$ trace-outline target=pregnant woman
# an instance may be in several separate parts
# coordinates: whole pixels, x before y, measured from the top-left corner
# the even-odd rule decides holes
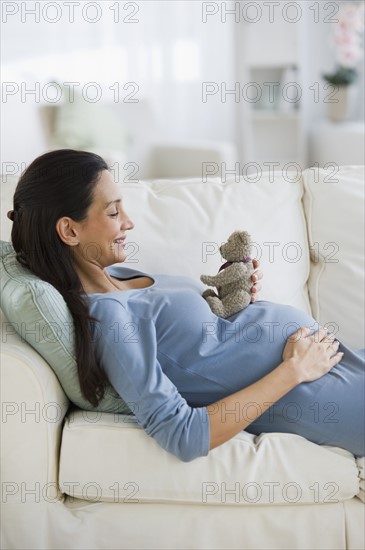
[[[95,407],[102,397],[105,385],[108,380],[128,405],[145,431],[165,449],[184,461],[207,455],[210,449],[222,444],[244,429],[252,433],[283,432],[299,434],[318,444],[338,446],[351,452],[357,457],[364,456],[364,363],[360,352],[356,353],[336,340],[308,314],[291,306],[255,300],[245,309],[226,319],[215,316],[202,296],[202,284],[188,277],[146,273],[118,265],[126,260],[125,239],[134,225],[124,209],[120,185],[115,183],[103,159],[92,153],[69,150],[60,150],[47,153],[36,159],[21,176],[14,195],[14,209],[7,214],[13,220],[12,241],[20,263],[51,284],[62,294],[72,314],[75,328],[75,348],[81,392]],[[155,250],[156,262],[164,250]],[[257,282],[252,291],[260,289]],[[256,271],[256,281],[262,274]]]

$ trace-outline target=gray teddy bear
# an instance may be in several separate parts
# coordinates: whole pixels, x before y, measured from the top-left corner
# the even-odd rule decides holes
[[[248,306],[252,298],[250,292],[252,287],[251,276],[255,271],[250,257],[251,243],[251,238],[248,232],[244,231],[236,231],[229,236],[226,243],[222,244],[219,250],[222,257],[228,261],[221,266],[217,275],[213,276],[205,275],[201,275],[200,279],[203,283],[217,288],[218,296],[213,289],[206,289],[202,295],[210,306],[214,314],[225,319]]]

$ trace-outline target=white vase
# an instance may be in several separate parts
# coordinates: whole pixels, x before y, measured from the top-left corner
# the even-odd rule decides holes
[[[348,120],[353,115],[356,104],[356,101],[358,89],[356,85],[352,84],[353,85],[344,85],[340,86],[336,89],[335,93],[331,94],[331,102],[328,102],[328,117],[331,121],[336,122],[342,122]]]

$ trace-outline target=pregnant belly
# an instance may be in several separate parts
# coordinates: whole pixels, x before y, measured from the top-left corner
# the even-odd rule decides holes
[[[176,359],[180,369],[185,369],[190,377],[193,373],[198,377],[195,383],[201,383],[204,387],[204,380],[209,380],[227,389],[227,393],[233,392],[253,383],[267,374],[282,362],[282,354],[288,338],[301,326],[309,326],[314,330],[318,328],[318,323],[307,313],[291,306],[264,301],[259,301],[252,304],[242,311],[226,320],[217,318],[216,322],[206,326],[199,341],[189,349],[185,349],[185,353]]]

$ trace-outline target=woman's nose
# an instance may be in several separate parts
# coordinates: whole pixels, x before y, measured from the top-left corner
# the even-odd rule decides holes
[[[130,230],[134,228],[134,223],[129,217],[127,214],[125,214],[122,219],[121,227],[122,227],[126,230]]]

